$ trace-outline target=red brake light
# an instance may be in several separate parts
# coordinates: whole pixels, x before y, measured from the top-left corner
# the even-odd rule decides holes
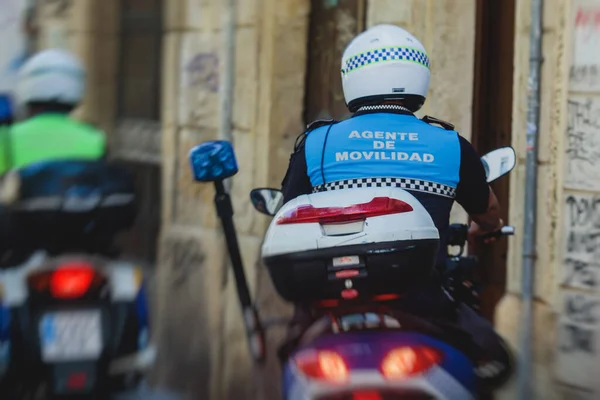
[[[84,389],[87,382],[87,375],[84,371],[80,373],[73,373],[69,376],[67,380],[67,384],[66,384],[69,389],[75,390],[79,390]]]
[[[347,380],[349,373],[346,365],[342,357],[337,352],[322,350],[324,351],[309,351],[295,355],[295,362],[297,367],[307,376],[311,378],[330,381],[331,382],[343,382]]]
[[[95,269],[84,263],[71,263],[69,264],[63,264],[54,271],[50,279],[50,292],[54,298],[69,299],[81,297],[87,292],[91,285],[95,275]]]
[[[335,273],[335,277],[341,279],[355,277],[359,275],[360,273],[360,271],[356,270],[341,270],[336,272]]]
[[[357,290],[353,289],[346,289],[341,292],[341,297],[346,300],[351,300],[357,297],[358,297],[359,294]]]
[[[356,204],[345,207],[331,207],[317,208],[310,205],[303,205],[287,212],[277,220],[277,224],[306,223],[313,223],[317,222],[322,224],[350,222],[362,220],[370,217],[414,211],[411,205],[400,200],[387,197],[377,197],[366,203]]]
[[[322,300],[318,302],[318,305],[325,308],[336,307],[339,305],[339,300],[333,299],[325,299],[327,300]]]
[[[395,300],[401,297],[397,294],[379,294],[381,295],[376,295],[373,297],[373,301],[386,301]]]
[[[388,379],[400,379],[404,377],[421,373],[440,363],[442,356],[440,351],[427,347],[399,347],[388,352],[381,365],[381,373]]]

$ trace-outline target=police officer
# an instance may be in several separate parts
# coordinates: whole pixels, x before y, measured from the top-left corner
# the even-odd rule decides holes
[[[106,149],[106,141],[104,133],[87,124],[71,119],[69,115],[83,99],[85,87],[85,71],[79,60],[69,52],[58,49],[48,49],[38,53],[25,62],[19,71],[17,86],[17,99],[18,107],[24,108],[27,119],[13,125],[0,139],[0,174],[12,169],[21,167],[41,161],[68,159],[95,160],[103,157]]]
[[[451,124],[429,117],[420,120],[414,114],[424,103],[429,88],[430,64],[426,51],[418,39],[403,29],[390,25],[378,25],[360,34],[347,46],[343,55],[341,72],[344,96],[352,117],[343,121],[317,121],[309,125],[308,130],[298,138],[283,184],[284,203],[302,194],[339,189],[367,187],[374,184],[406,189],[420,201],[428,211],[440,233],[440,251],[438,255],[438,267],[443,268],[446,256],[445,234],[449,225],[450,212],[454,201],[458,202],[473,219],[470,235],[480,235],[498,230],[503,224],[497,199],[487,183],[484,168],[473,146],[456,132]],[[466,307],[455,307],[442,289],[440,280],[433,279],[428,284],[422,285],[406,296],[402,308],[423,317],[435,319],[450,318],[470,333],[482,347],[497,348],[497,358],[507,358],[504,349],[498,349],[498,338],[491,325]],[[311,319],[308,311],[298,307],[288,338],[290,342]]]
[[[132,177],[126,171],[105,161],[106,149],[105,133],[89,125],[71,118],[70,114],[83,100],[85,89],[85,70],[80,60],[68,51],[57,49],[47,49],[34,55],[26,61],[19,71],[16,94],[17,107],[26,118],[0,131],[0,173],[2,180],[0,187],[0,263],[14,265],[30,254],[31,250],[43,248],[58,252],[69,249],[111,252],[114,233],[131,225],[135,212]],[[35,201],[36,197],[61,196],[67,191],[73,193],[80,188],[85,195],[96,196],[99,192],[106,196],[116,192],[130,196],[131,200],[90,210],[88,214],[83,212],[87,200],[83,194],[70,199],[82,199],[75,213],[57,209],[50,202],[47,208],[40,207]],[[29,166],[48,161],[56,162],[46,165],[42,172],[30,169],[26,179],[22,179],[21,172]],[[78,161],[88,161],[86,169],[81,170]],[[30,209],[26,208],[24,200],[37,205]],[[96,190],[89,192],[89,185],[94,185]],[[2,259],[8,253],[10,258]]]

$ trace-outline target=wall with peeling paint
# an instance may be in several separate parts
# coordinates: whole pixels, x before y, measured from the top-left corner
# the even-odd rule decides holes
[[[563,109],[566,120],[563,133],[563,145],[560,151],[564,160],[563,179],[563,193],[559,200],[563,213],[556,226],[561,233],[558,252],[558,268],[556,278],[558,284],[556,308],[558,319],[556,327],[556,366],[554,371],[559,382],[566,383],[591,397],[598,397],[600,393],[600,383],[595,372],[600,366],[600,278],[598,258],[600,254],[600,215],[600,190],[600,81],[600,0],[572,0],[567,21],[569,51],[566,110]]]
[[[553,0],[546,2],[544,11],[542,93],[540,130],[537,247],[538,258],[536,264],[533,344],[533,383],[535,399],[596,399],[600,391],[597,372],[600,362],[598,354],[600,329],[597,251],[598,221],[596,207],[600,190],[598,174],[600,129],[597,119],[600,96],[600,72],[598,17],[600,13],[600,0]],[[522,235],[524,178],[529,49],[530,0],[519,0],[517,10],[515,52],[513,127],[513,143],[518,155],[518,165],[511,177],[511,223],[517,225],[517,233],[510,241],[509,267],[507,294],[498,308],[496,323],[500,331],[516,346],[520,329],[520,278]],[[514,382],[502,391],[500,398],[513,399],[516,395]]]

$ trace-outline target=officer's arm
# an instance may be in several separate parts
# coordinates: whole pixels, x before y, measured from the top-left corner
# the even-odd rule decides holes
[[[0,177],[7,172],[8,168],[8,161],[6,155],[7,148],[4,143],[3,140],[0,140]],[[0,135],[4,135],[8,133],[6,132],[2,132],[2,128],[0,126]]]
[[[108,143],[107,136],[104,131],[99,130],[99,140],[101,148],[101,154],[102,154],[100,158],[101,160],[105,160],[107,159],[108,151]]]
[[[503,222],[500,216],[500,206],[498,201],[494,193],[490,187],[489,191],[488,206],[487,210],[483,213],[479,214],[470,214],[471,218],[480,226],[483,231],[488,232],[492,232],[496,231],[501,228]]]
[[[459,136],[461,151],[461,155],[460,178],[456,193],[456,200],[465,210],[476,223],[480,226],[483,231],[490,232],[498,229],[502,223],[500,216],[500,205],[495,195],[492,190],[488,185],[484,167],[477,153],[471,144],[465,139]]]
[[[8,126],[0,127],[0,204],[5,205],[10,204],[18,200],[20,192],[20,175],[16,170],[11,171],[11,163],[12,159],[10,145],[11,142],[9,136],[11,133]]]
[[[288,169],[282,183],[283,200],[284,204],[300,195],[312,193],[312,186],[309,178],[307,175],[307,169],[304,143],[302,142],[296,147],[295,152],[291,155]]]

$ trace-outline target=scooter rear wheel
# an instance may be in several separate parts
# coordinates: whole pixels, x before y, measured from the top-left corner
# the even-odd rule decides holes
[[[494,361],[480,364],[478,368],[476,368],[476,375],[478,376],[481,390],[484,393],[488,393],[497,389],[507,383],[512,378],[515,368],[515,359],[512,351],[504,339],[498,336],[499,346],[502,350],[502,354],[498,354]]]

